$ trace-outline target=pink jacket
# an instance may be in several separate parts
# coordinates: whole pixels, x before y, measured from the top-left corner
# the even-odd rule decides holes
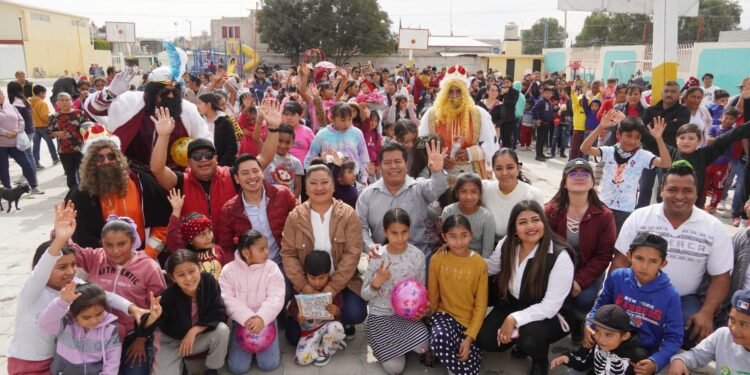
[[[283,307],[286,287],[283,275],[275,262],[268,260],[262,264],[249,265],[243,260],[238,251],[236,251],[234,260],[223,267],[219,281],[222,297],[225,303],[228,315],[233,320],[242,325],[250,318],[258,315],[266,325],[272,324]]]
[[[137,252],[132,260],[122,267],[110,262],[107,258],[103,249],[82,248],[78,247],[75,253],[77,266],[84,270],[88,274],[87,281],[97,283],[106,291],[116,294],[130,301],[137,306],[145,309],[149,309],[148,296],[150,290],[157,297],[167,287],[158,263],[142,252]],[[120,339],[124,339],[125,334],[134,330],[134,319],[119,311],[113,311],[118,317],[118,323]]]

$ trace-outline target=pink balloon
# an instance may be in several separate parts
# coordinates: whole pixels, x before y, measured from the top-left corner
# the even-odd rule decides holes
[[[419,315],[428,305],[428,296],[426,288],[420,282],[415,279],[406,279],[398,282],[391,294],[391,301],[393,308],[397,315],[407,319],[412,319]]]
[[[251,353],[259,353],[269,348],[276,338],[277,334],[277,331],[275,323],[271,323],[265,327],[259,334],[254,334],[249,331],[243,326],[238,326],[236,332],[238,342],[243,349]]]

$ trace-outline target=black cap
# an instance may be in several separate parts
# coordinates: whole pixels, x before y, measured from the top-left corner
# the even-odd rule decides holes
[[[587,319],[589,322],[609,330],[621,332],[627,332],[631,330],[631,322],[630,317],[624,308],[615,304],[609,304],[600,307],[596,312],[594,317]]]
[[[739,312],[745,314],[750,315],[750,290],[738,290],[733,294],[731,301],[732,306]]]
[[[570,161],[564,166],[563,174],[567,174],[577,168],[581,168],[584,169],[593,175],[593,169],[589,163],[589,162],[581,158],[577,158]]]
[[[216,150],[213,144],[210,140],[201,138],[199,138],[191,141],[188,145],[188,157],[196,150],[203,148],[207,148],[215,152]]]
[[[631,243],[630,248],[631,250],[639,246],[643,246],[653,248],[659,251],[666,259],[668,247],[668,243],[666,239],[659,235],[655,233],[642,231],[638,233]]]

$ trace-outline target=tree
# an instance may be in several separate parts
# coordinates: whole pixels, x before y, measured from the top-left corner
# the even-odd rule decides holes
[[[104,39],[101,39],[97,38],[93,40],[94,48],[96,50],[111,50],[112,48],[112,44]]]
[[[524,54],[541,54],[543,48],[559,48],[564,46],[567,35],[565,28],[561,26],[556,18],[541,18],[534,23],[530,29],[521,31],[521,37]],[[547,30],[545,39],[545,27]]]
[[[718,41],[719,33],[722,31],[737,30],[742,12],[742,8],[740,4],[732,0],[701,0],[699,7],[699,17],[680,17],[679,24],[678,39],[680,43],[703,42],[713,42]]]
[[[646,34],[645,39],[646,44],[650,41],[653,30],[650,17],[646,15],[638,14],[612,14],[601,12],[594,12],[584,20],[584,25],[581,31],[576,37],[575,47],[583,47],[609,45],[620,45],[639,44],[644,43],[644,30]]]
[[[301,53],[311,48],[320,48],[334,58],[337,64],[341,64],[353,55],[361,53],[377,53],[391,51],[395,45],[395,37],[390,31],[391,22],[387,14],[381,10],[376,0],[267,0],[257,16],[261,42],[267,43],[272,51],[283,54],[297,62]]]

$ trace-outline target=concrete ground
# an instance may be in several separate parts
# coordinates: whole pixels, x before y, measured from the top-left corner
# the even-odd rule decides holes
[[[42,188],[46,195],[24,196],[20,203],[21,210],[10,213],[0,213],[0,294],[0,375],[7,374],[7,351],[10,339],[13,335],[17,293],[29,274],[32,255],[38,244],[48,238],[53,222],[53,205],[61,202],[67,191],[62,165],[51,167],[52,162],[44,146],[41,162],[47,168],[37,173]],[[356,375],[385,374],[367,345],[363,326],[359,326],[355,337],[344,351],[337,353],[326,367],[301,367],[293,363],[294,347],[287,345],[282,336],[282,366],[271,374],[297,374]],[[520,151],[519,156],[524,165],[523,171],[544,194],[546,199],[551,198],[557,188],[565,160],[557,158],[544,162],[533,161],[533,152]],[[527,373],[530,362],[511,358],[508,352],[483,355],[481,374],[522,374]],[[427,368],[420,364],[415,356],[410,354],[405,374],[447,374],[446,370],[437,364],[434,368]],[[565,338],[551,347],[550,359],[571,348],[569,338]],[[21,175],[20,168],[11,160],[11,179],[15,180]],[[563,374],[565,369],[556,369],[552,374]],[[734,233],[737,229],[727,225],[729,232]],[[189,367],[194,368],[200,363],[194,363]]]

